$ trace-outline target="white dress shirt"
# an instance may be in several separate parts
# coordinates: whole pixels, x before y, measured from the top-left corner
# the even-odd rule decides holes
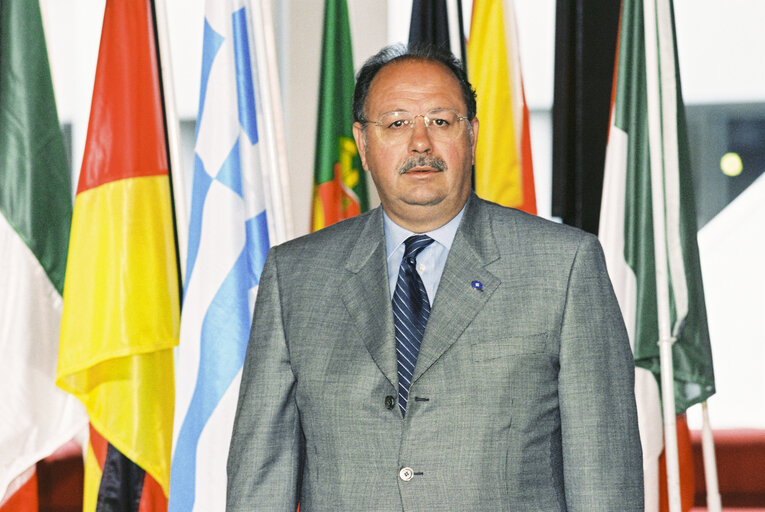
[[[422,280],[428,296],[429,302],[432,306],[448,254],[465,210],[464,205],[457,215],[446,224],[434,230],[424,233],[435,241],[421,251],[416,257],[417,263],[416,269]],[[399,226],[383,211],[389,285],[391,299],[394,292],[398,278],[400,265],[403,258],[405,247],[404,241],[415,233]]]

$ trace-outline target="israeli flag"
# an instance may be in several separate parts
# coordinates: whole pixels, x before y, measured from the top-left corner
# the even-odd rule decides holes
[[[269,66],[268,33],[263,33],[265,19],[270,24],[270,16],[258,2],[253,8],[247,0],[207,0],[205,16],[200,99],[196,130],[195,159],[190,215],[187,259],[177,369],[178,374],[169,509],[177,512],[225,510],[226,464],[241,375],[260,275],[270,244],[286,239],[283,168],[278,133],[274,119],[274,83],[275,66]]]

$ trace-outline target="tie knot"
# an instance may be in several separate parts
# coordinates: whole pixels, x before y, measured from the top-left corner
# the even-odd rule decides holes
[[[419,234],[417,235],[413,235],[405,240],[405,248],[404,259],[411,258],[415,258],[420,252],[435,240],[424,234]]]

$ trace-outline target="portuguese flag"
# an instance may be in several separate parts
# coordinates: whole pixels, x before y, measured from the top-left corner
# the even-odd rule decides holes
[[[85,152],[74,206],[65,282],[57,383],[84,403],[90,417],[91,431],[85,466],[85,511],[126,510],[166,510],[168,494],[174,397],[173,348],[177,344],[179,328],[179,291],[170,186],[152,8],[149,0],[107,0],[105,11]]]
[[[346,0],[327,0],[325,6],[322,56],[316,146],[313,201],[311,230],[315,231],[339,221],[356,215],[368,209],[366,177],[362,168],[352,133],[353,120],[352,111],[352,98],[355,83],[348,12]]]

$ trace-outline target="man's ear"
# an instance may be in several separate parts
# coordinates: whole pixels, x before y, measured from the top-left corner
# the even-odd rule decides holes
[[[352,129],[353,129],[353,135],[358,151],[362,165],[363,170],[368,170],[366,159],[366,145],[364,139],[364,129],[362,124],[358,122],[354,122]]]
[[[477,117],[475,117],[470,121],[472,129],[472,149],[471,147],[472,153],[472,164],[475,165],[475,156],[477,144],[479,127],[479,121]]]

